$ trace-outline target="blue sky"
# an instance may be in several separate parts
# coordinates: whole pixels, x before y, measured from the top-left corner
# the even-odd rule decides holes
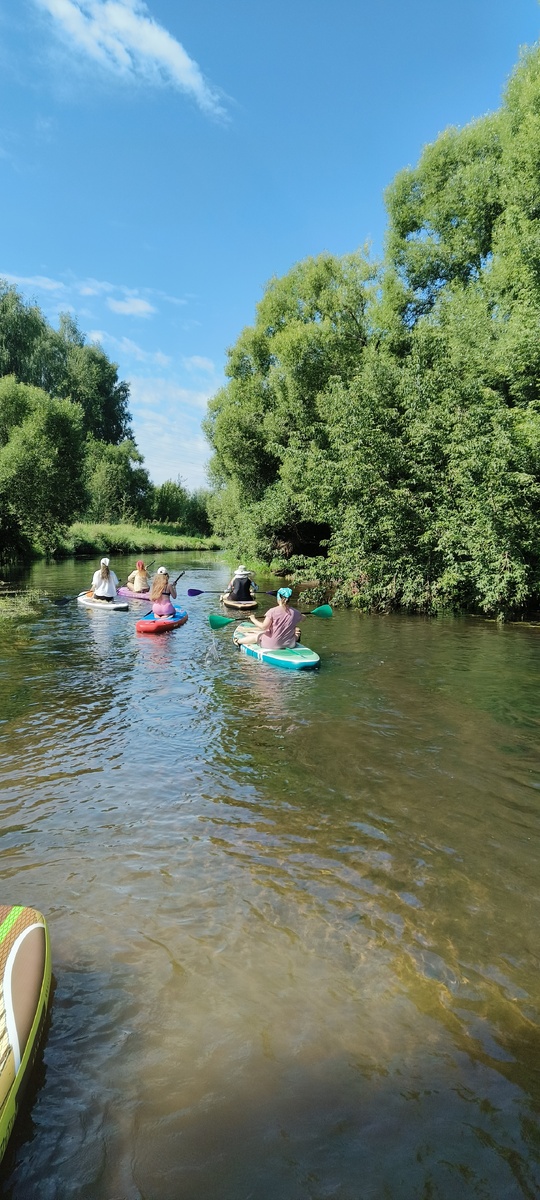
[[[71,310],[88,336],[99,340],[131,384],[135,435],[155,482],[181,475],[191,487],[204,484],[208,450],[199,427],[207,399],[221,383],[226,350],[249,323],[268,278],[285,273],[298,259],[327,250],[340,255],[371,241],[375,255],[381,251],[385,225],[383,190],[398,169],[417,161],[421,148],[449,124],[460,125],[499,106],[502,90],[522,45],[536,42],[540,32],[538,0],[276,0],[267,5],[247,0],[0,0],[0,157],[2,221],[0,275],[12,280],[55,321],[60,310]]]

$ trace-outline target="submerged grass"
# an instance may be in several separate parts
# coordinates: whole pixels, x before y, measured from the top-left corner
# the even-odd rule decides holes
[[[146,526],[139,526],[132,524],[105,524],[76,522],[59,542],[54,553],[54,557],[62,558],[74,555],[91,555],[109,551],[117,553],[147,553],[151,551],[216,550],[221,548],[221,542],[214,537],[185,534],[180,527],[172,524],[158,524]]]
[[[35,615],[44,598],[35,590],[29,589],[25,591],[11,596],[0,596],[0,622],[14,618],[19,619],[23,617]]]

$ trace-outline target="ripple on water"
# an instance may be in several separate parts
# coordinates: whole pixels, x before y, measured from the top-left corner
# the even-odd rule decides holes
[[[540,1101],[538,1040],[537,901],[538,754],[537,641],[520,628],[501,631],[480,622],[373,619],[346,612],[310,628],[310,641],[323,657],[320,674],[283,676],[233,652],[227,633],[213,639],[205,620],[213,599],[202,597],[184,628],[166,639],[136,637],[136,612],[109,617],[66,606],[22,627],[1,646],[0,682],[6,702],[1,738],[0,856],[5,898],[39,904],[50,918],[56,986],[51,1025],[32,1108],[15,1137],[4,1168],[6,1194],[17,1200],[52,1197],[189,1199],[334,1197],[379,1198],[531,1197],[540,1191],[533,1117]],[[85,564],[56,567],[59,593],[70,594],[87,581]],[[204,577],[207,588],[220,587],[227,572],[215,563]]]

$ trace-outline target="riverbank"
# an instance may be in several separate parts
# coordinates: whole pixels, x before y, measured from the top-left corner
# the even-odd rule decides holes
[[[159,523],[143,526],[131,524],[106,524],[77,522],[72,525],[65,536],[60,539],[54,551],[54,558],[63,558],[107,553],[136,553],[147,554],[152,551],[217,550],[221,548],[222,542],[213,536],[208,537],[187,534],[176,524]]]

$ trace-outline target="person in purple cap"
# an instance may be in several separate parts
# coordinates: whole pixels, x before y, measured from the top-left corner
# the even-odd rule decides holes
[[[243,634],[242,642],[259,644],[262,649],[295,648],[300,635],[299,625],[304,619],[304,615],[298,610],[291,606],[289,602],[292,595],[292,588],[285,587],[279,589],[277,593],[277,605],[269,609],[262,620],[257,619],[253,614],[249,614],[249,619],[262,632],[257,632]]]

